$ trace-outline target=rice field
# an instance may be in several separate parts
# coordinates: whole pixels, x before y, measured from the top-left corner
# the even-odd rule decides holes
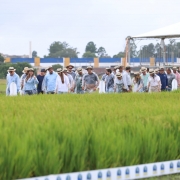
[[[1,95],[0,112],[0,140],[1,144],[0,153],[0,179],[14,179],[63,173],[106,168],[140,164],[178,159],[180,158],[180,123],[179,119],[180,113],[180,95],[178,91],[171,93],[149,94],[110,94],[62,95],[49,95],[8,97]]]
[[[6,80],[4,79],[0,79],[0,94],[4,94],[5,93],[6,85]]]

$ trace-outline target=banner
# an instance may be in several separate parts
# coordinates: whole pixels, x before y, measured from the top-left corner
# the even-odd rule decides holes
[[[40,177],[25,179],[23,180],[127,180],[140,179],[158,176],[169,175],[173,174],[180,173],[180,160],[176,160],[174,161],[170,161],[162,162],[147,164],[131,166],[115,168],[106,169],[90,171],[73,173],[55,175],[51,175]]]

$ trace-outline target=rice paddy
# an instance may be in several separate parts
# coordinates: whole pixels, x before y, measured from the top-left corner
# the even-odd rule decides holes
[[[0,153],[0,179],[14,179],[63,173],[114,167],[125,166],[170,160],[179,159],[180,155],[180,129],[179,112],[180,106],[179,102],[180,98],[179,92],[171,93],[147,94],[110,94],[62,95],[50,95],[7,97],[1,95],[0,114],[0,140],[1,144]]]

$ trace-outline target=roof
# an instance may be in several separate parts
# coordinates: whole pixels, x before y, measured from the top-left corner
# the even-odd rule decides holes
[[[180,22],[175,24],[162,28],[152,31],[139,35],[135,36],[130,37],[132,38],[162,38],[160,39],[169,38],[175,38],[180,37]]]

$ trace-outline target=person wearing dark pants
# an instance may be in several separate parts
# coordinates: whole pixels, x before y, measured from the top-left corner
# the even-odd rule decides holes
[[[41,69],[41,71],[40,75],[37,76],[37,78],[39,82],[38,87],[37,85],[37,90],[38,94],[44,94],[44,91],[42,89],[42,85],[45,75],[46,72],[45,69]]]

